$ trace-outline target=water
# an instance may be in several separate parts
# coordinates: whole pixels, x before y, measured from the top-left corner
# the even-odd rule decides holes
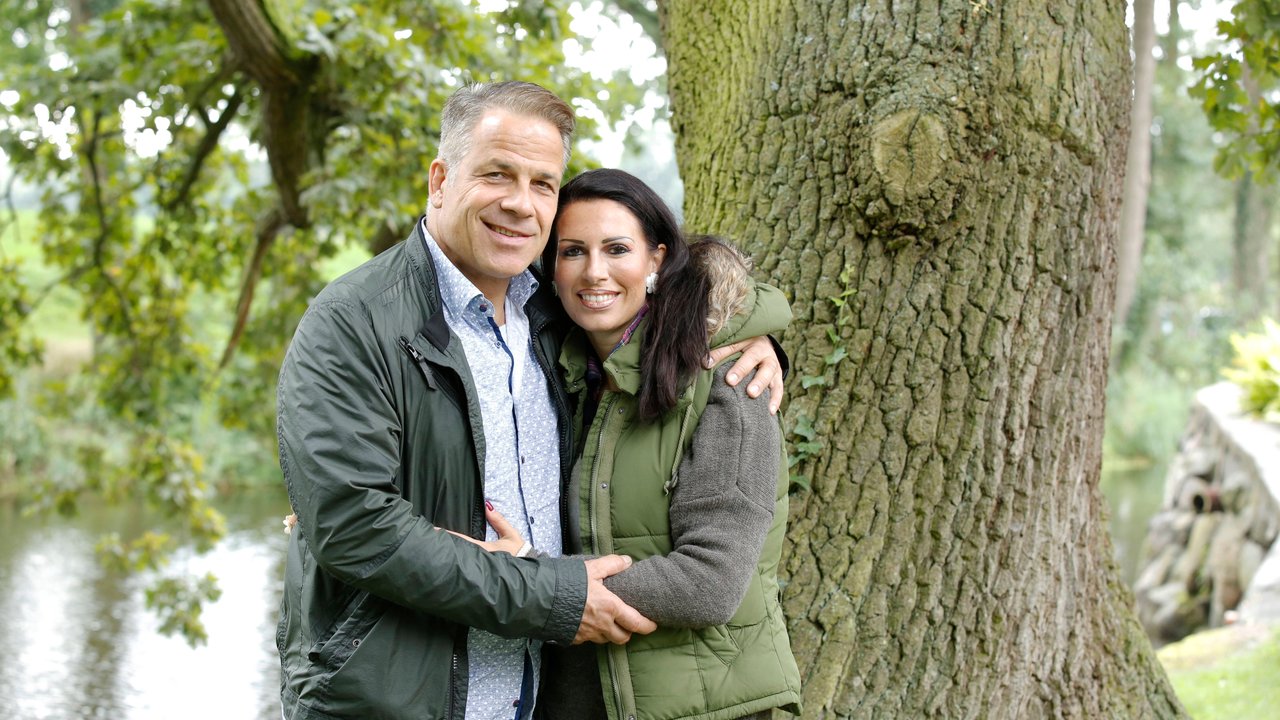
[[[102,533],[115,530],[127,538],[155,523],[137,509],[105,508],[86,503],[77,519],[25,519],[9,504],[0,504],[0,716],[17,720],[50,720],[94,718],[117,720],[258,718],[264,720],[279,718],[279,674],[274,635],[286,546],[279,519],[288,511],[283,493],[256,492],[219,504],[228,521],[228,536],[211,552],[198,556],[185,547],[166,570],[216,575],[223,593],[219,600],[205,607],[203,619],[210,638],[207,644],[193,649],[182,638],[159,635],[157,616],[145,607],[146,576],[122,574],[106,570],[96,559],[93,547]]]
[[[175,559],[170,569],[194,573],[214,572],[224,594],[204,611],[209,644],[192,649],[181,638],[160,636],[156,616],[143,604],[147,577],[123,575],[105,570],[95,557],[94,546],[102,532],[116,531],[127,537],[153,525],[155,521],[136,509],[104,508],[86,503],[79,518],[24,519],[9,505],[0,503],[0,717],[15,720],[106,718],[113,720],[223,719],[274,720],[279,717],[277,658],[273,642],[287,537],[279,529],[288,504],[281,492],[257,492],[219,503],[228,521],[228,537],[211,552],[197,557],[188,548]],[[1104,469],[1102,489],[1111,511],[1111,533],[1124,582],[1133,583],[1148,521],[1161,502],[1163,467],[1122,470]]]
[[[1161,462],[1150,465],[1120,469],[1111,469],[1104,463],[1101,480],[1101,489],[1110,511],[1109,529],[1122,579],[1130,588],[1137,578],[1143,545],[1149,521],[1154,514],[1159,511],[1163,494],[1163,485],[1166,463]]]

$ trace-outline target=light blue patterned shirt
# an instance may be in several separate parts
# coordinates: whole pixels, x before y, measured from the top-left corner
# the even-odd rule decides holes
[[[428,231],[424,219],[422,229],[437,272],[446,321],[454,335],[461,341],[479,398],[485,442],[483,469],[485,496],[539,552],[558,557],[562,553],[559,507],[559,442],[557,420],[546,378],[532,350],[529,323],[523,307],[539,285],[528,270],[511,280],[506,297],[504,326],[495,325],[492,303],[448,260]],[[468,635],[468,691],[465,720],[513,720],[524,694],[523,716],[532,709],[540,662],[540,641],[508,639],[472,628]],[[497,540],[496,532],[488,527],[487,540]]]

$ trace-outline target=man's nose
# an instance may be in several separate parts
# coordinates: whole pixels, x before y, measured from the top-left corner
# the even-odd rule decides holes
[[[501,205],[502,209],[522,217],[527,217],[533,215],[532,191],[529,183],[518,182],[512,184],[510,191],[504,195]]]

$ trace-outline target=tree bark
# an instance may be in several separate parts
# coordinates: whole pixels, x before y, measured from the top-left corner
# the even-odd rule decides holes
[[[687,223],[746,243],[764,274],[791,294],[796,321],[783,339],[794,360],[786,425],[815,430],[795,470],[811,477],[811,490],[793,495],[783,601],[804,679],[805,717],[1082,718],[1183,716],[1183,712],[1136,618],[1112,557],[1098,486],[1116,257],[1115,248],[1129,113],[1129,58],[1123,4],[1098,0],[1063,3],[777,1],[688,1],[660,3]]]
[[[1151,178],[1151,132],[1155,75],[1155,60],[1153,52],[1155,44],[1154,0],[1133,0],[1134,16],[1133,41],[1134,62],[1133,99],[1121,218],[1114,322],[1120,326],[1125,323],[1136,292],[1144,239],[1148,197]]]

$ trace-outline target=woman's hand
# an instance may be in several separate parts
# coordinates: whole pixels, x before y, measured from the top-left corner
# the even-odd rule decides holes
[[[460,533],[449,530],[445,531],[464,540],[477,545],[491,552],[506,552],[514,556],[523,557],[533,550],[531,546],[525,549],[527,545],[516,529],[506,520],[504,516],[493,508],[492,504],[486,501],[486,519],[488,523],[499,535],[499,539],[495,541],[481,541]]]

